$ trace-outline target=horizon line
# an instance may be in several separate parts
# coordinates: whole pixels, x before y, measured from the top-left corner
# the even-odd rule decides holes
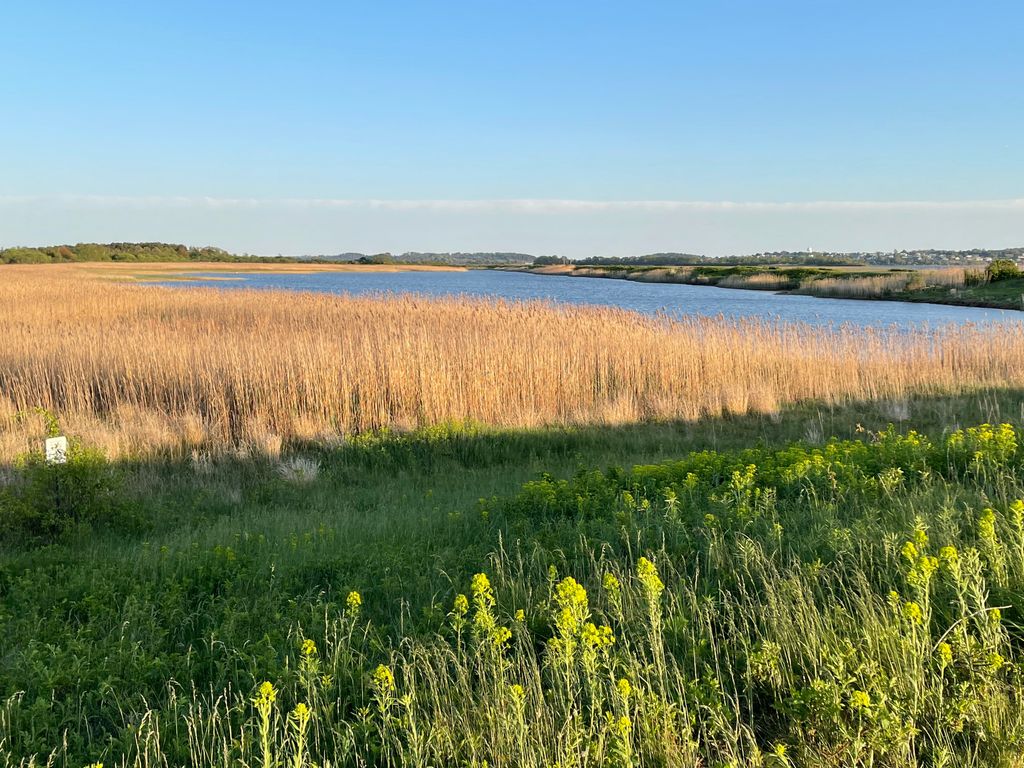
[[[191,196],[59,195],[0,195],[0,206],[43,203],[79,206],[153,208],[161,207],[226,208],[259,208],[272,207],[318,209],[366,209],[370,210],[459,212],[464,211],[534,213],[582,212],[615,210],[626,211],[706,211],[710,212],[755,211],[930,210],[1024,210],[1024,198],[969,200],[904,200],[718,201],[655,199],[651,200],[593,200],[570,198],[416,199],[353,198],[287,198]]]

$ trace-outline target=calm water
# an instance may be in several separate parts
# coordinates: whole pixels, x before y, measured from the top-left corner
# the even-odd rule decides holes
[[[815,323],[907,328],[928,324],[1014,322],[1024,320],[1021,312],[898,302],[862,301],[775,294],[770,292],[672,284],[642,283],[622,280],[541,275],[483,270],[460,272],[327,272],[303,274],[225,273],[194,275],[199,280],[164,284],[179,286],[210,286],[224,289],[245,288],[295,290],[350,294],[409,293],[431,296],[463,295],[521,300],[538,299],[560,302],[614,306],[647,313],[664,312],[673,315],[693,315],[766,318]],[[214,276],[231,280],[202,280]]]

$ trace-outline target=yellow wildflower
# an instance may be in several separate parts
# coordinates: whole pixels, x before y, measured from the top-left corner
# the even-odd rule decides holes
[[[953,651],[951,645],[945,642],[940,642],[937,648],[941,666],[945,667],[951,665],[953,660]]]
[[[621,588],[621,584],[618,578],[612,573],[608,572],[604,574],[602,583],[604,591],[611,593],[618,593]]]
[[[627,702],[632,694],[632,688],[629,680],[625,678],[621,678],[617,683],[616,687],[619,695],[625,703]]]
[[[909,601],[903,604],[903,614],[911,623],[918,624],[922,623],[923,619],[923,614],[920,605],[913,601]]]
[[[389,694],[393,692],[395,688],[395,684],[394,677],[390,669],[381,663],[375,670],[372,677],[371,684],[376,691],[381,694]]]
[[[870,695],[866,692],[861,690],[853,690],[850,695],[850,707],[854,710],[862,710],[870,707],[871,703]]]
[[[512,635],[511,630],[506,627],[500,626],[495,626],[490,635],[491,641],[496,648],[501,649],[508,643]]]
[[[645,557],[641,557],[638,562],[637,567],[637,577],[647,593],[650,600],[654,601],[660,596],[665,587],[654,564]]]
[[[475,603],[480,607],[490,607],[495,604],[495,600],[489,580],[486,574],[482,573],[478,573],[472,578],[471,585],[471,589]]]
[[[276,691],[272,683],[268,681],[265,681],[259,686],[256,697],[252,700],[255,705],[268,705],[273,704],[276,700]]]
[[[912,564],[916,562],[918,555],[918,550],[914,543],[908,540],[903,546],[901,550],[901,555]]]

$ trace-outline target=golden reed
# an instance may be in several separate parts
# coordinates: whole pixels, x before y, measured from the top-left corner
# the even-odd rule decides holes
[[[307,293],[228,291],[131,285],[92,279],[103,271],[59,266],[23,267],[0,267],[0,458],[6,460],[37,442],[40,420],[22,417],[38,406],[54,412],[66,430],[119,455],[320,439],[384,427],[405,428],[467,419],[502,426],[624,422],[655,419],[691,420],[725,413],[772,412],[800,400],[831,402],[1024,385],[1024,334],[1019,326],[985,329],[969,326],[915,331],[906,335],[850,328],[827,330],[806,325],[699,318],[675,320],[606,308],[403,296],[358,298]]]
[[[983,270],[953,267],[941,269],[921,270],[871,276],[845,276],[807,279],[801,283],[801,292],[826,297],[864,299],[873,298],[880,298],[896,293],[932,288],[955,289],[963,288],[967,284],[969,275],[976,280],[982,279]]]

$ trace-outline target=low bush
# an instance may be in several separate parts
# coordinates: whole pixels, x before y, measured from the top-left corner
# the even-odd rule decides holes
[[[1012,279],[1020,277],[1022,273],[1017,263],[1009,259],[998,259],[993,261],[986,267],[985,274],[990,282],[995,282],[1008,279]]]
[[[0,493],[0,531],[5,537],[52,541],[93,529],[130,523],[133,519],[123,494],[123,484],[120,474],[99,449],[87,447],[77,440],[71,440],[66,464],[48,464],[42,453],[34,452],[20,457]]]

